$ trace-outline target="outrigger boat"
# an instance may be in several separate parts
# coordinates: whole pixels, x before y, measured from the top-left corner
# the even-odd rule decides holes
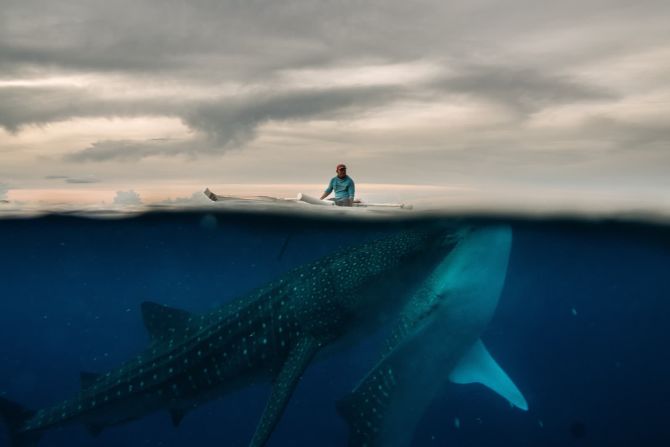
[[[299,192],[295,198],[281,198],[269,196],[232,196],[220,195],[213,192],[207,187],[203,193],[211,200],[217,202],[232,202],[236,201],[270,203],[292,203],[328,207],[332,207],[336,206],[335,201],[331,199],[324,200],[305,194]],[[369,203],[358,200],[354,200],[353,207],[358,208],[391,208],[411,210],[413,205],[398,203]]]

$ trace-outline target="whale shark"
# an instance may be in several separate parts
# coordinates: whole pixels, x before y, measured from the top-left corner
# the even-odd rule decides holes
[[[487,226],[464,230],[455,247],[417,289],[401,311],[397,323],[386,341],[380,360],[360,382],[351,393],[337,403],[338,410],[349,426],[349,446],[366,447],[397,447],[410,445],[415,428],[426,409],[438,393],[450,382],[459,384],[480,383],[502,396],[513,406],[523,410],[528,410],[527,402],[517,387],[490,355],[479,337],[494,314],[505,280],[512,242],[512,229],[508,226]]]
[[[47,430],[73,423],[83,423],[94,436],[109,427],[135,420],[155,411],[168,410],[176,427],[187,412],[205,402],[254,383],[269,381],[273,384],[269,398],[249,446],[263,446],[270,436],[304,371],[317,354],[325,356],[333,346],[355,342],[359,334],[375,330],[396,316],[415,285],[426,277],[456,243],[449,228],[425,225],[410,227],[385,237],[341,250],[293,269],[275,280],[208,313],[200,315],[150,302],[141,303],[143,320],[151,338],[148,348],[116,369],[100,374],[82,373],[80,393],[53,406],[33,411],[5,398],[0,398],[0,417],[8,428],[10,447],[34,447]]]

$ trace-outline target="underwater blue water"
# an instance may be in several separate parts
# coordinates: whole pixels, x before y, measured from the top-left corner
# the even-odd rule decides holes
[[[668,322],[670,315],[670,227],[609,222],[519,220],[510,220],[514,236],[507,278],[495,316],[482,337],[490,351],[527,398],[530,409],[524,413],[480,385],[451,385],[435,398],[414,433],[415,446],[593,446],[670,445],[670,336]],[[3,243],[0,253],[0,396],[35,409],[53,404],[79,391],[79,371],[105,372],[143,349],[149,340],[140,315],[140,303],[149,300],[199,313],[210,310],[298,266],[335,251],[415,224],[411,222],[377,220],[366,222],[306,219],[270,214],[256,214],[174,212],[148,214],[128,219],[94,219],[66,216],[0,220]],[[40,446],[157,446],[215,445],[246,446],[265,406],[270,384],[259,384],[205,404],[188,414],[176,429],[165,411],[105,431],[95,439],[79,424],[47,432]],[[357,346],[308,367],[268,445],[273,446],[342,446],[347,444],[347,427],[334,408],[335,401],[351,390],[378,357],[381,335],[363,339]],[[9,445],[4,429],[0,431],[0,447]],[[469,223],[465,218],[453,222]]]

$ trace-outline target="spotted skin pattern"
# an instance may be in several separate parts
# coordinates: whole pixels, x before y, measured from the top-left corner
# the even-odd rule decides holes
[[[444,229],[412,229],[355,247],[344,249],[290,271],[281,277],[207,314],[197,315],[149,302],[142,304],[144,322],[153,340],[144,352],[115,369],[92,379],[89,374],[79,394],[54,406],[37,411],[14,430],[14,439],[32,439],[46,430],[76,422],[84,423],[94,435],[104,428],[139,418],[151,412],[163,409],[170,411],[176,426],[186,412],[206,401],[256,382],[267,380],[273,381],[274,389],[251,445],[262,445],[267,441],[300,377],[318,350],[340,338],[356,326],[367,324],[371,315],[399,300],[403,293],[403,287],[430,270],[429,266],[438,261],[450,247]]]

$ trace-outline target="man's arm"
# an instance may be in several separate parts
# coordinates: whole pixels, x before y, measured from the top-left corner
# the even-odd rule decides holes
[[[353,206],[355,195],[355,185],[354,181],[350,178],[349,193],[349,201],[348,206]]]
[[[333,184],[332,179],[331,181],[329,184],[329,185],[320,198],[320,200],[322,200],[326,198],[332,191],[333,189]]]

